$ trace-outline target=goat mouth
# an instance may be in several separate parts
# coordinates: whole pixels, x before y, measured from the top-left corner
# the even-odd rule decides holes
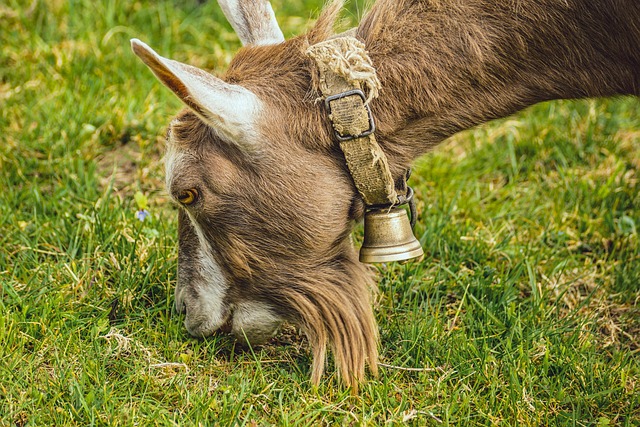
[[[203,315],[198,311],[191,312],[188,308],[184,311],[185,315],[184,324],[190,335],[202,338],[213,335],[219,332],[224,333],[231,332],[231,326],[233,321],[233,317],[230,311],[226,310],[219,319],[211,319],[209,316]]]
[[[218,330],[226,334],[230,334],[232,333],[233,321],[233,316],[229,316],[225,322],[220,326]]]

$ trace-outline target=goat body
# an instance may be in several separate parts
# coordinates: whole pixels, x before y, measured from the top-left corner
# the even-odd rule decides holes
[[[167,87],[174,91],[188,106],[171,124],[166,162],[168,190],[183,207],[179,220],[179,259],[176,307],[186,311],[186,327],[193,335],[206,336],[218,329],[230,329],[240,338],[257,344],[271,337],[283,319],[299,324],[309,337],[313,353],[312,383],[318,384],[324,368],[327,346],[331,347],[344,383],[355,388],[363,379],[366,363],[375,375],[377,368],[377,329],[371,306],[373,274],[357,260],[350,237],[354,221],[362,217],[364,209],[332,133],[327,113],[316,100],[320,97],[314,83],[317,72],[305,49],[332,36],[332,27],[342,5],[337,1],[327,7],[309,33],[284,42],[268,1],[220,2],[226,15],[245,45],[236,55],[221,80],[203,71],[161,57],[137,39],[132,41],[133,49]],[[380,96],[371,102],[378,142],[386,153],[394,177],[398,179],[417,157],[454,133],[496,118],[503,117],[543,100],[640,94],[640,3],[636,0],[423,0],[379,0],[361,22],[354,34],[365,44],[382,84]]]

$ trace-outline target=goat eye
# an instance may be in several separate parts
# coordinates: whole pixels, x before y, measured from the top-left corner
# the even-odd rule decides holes
[[[187,190],[184,190],[177,194],[177,200],[182,204],[187,206],[192,204],[196,202],[199,198],[199,194],[197,190],[195,189],[191,189]]]

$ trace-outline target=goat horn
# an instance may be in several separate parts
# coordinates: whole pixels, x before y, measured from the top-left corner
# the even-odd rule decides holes
[[[284,41],[284,37],[275,17],[271,4],[266,0],[217,0],[220,6],[227,19],[232,26],[239,37],[243,45],[262,45],[277,44]]]

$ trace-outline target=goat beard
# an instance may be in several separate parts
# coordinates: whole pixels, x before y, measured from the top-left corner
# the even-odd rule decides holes
[[[372,375],[377,376],[378,348],[378,330],[373,311],[373,298],[376,292],[373,268],[360,263],[354,255],[340,261],[339,268],[334,264],[325,268],[315,269],[311,277],[304,277],[290,281],[291,285],[282,290],[280,304],[286,304],[293,315],[291,320],[300,326],[309,340],[313,356],[311,381],[314,386],[318,385],[323,374],[327,360],[327,348],[331,348],[338,374],[346,386],[351,387],[353,392],[357,392],[358,386],[364,379],[367,364]]]

